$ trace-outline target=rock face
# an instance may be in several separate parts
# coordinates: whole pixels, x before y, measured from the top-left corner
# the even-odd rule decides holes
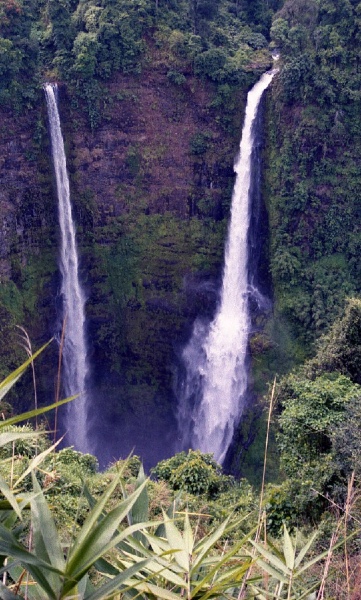
[[[52,202],[49,176],[47,186],[42,179],[44,165],[38,160],[39,154],[35,148],[34,139],[36,131],[33,125],[34,116],[17,116],[9,114],[2,114],[1,123],[0,149],[1,154],[0,163],[1,185],[0,192],[0,213],[1,217],[0,240],[0,276],[3,282],[15,276],[12,267],[14,260],[14,253],[24,260],[30,246],[35,250],[38,245],[39,232],[44,231],[53,225]]]
[[[83,282],[88,294],[87,312],[89,333],[93,422],[89,423],[95,441],[92,449],[104,463],[132,450],[142,455],[148,465],[176,450],[175,405],[172,391],[177,350],[186,339],[194,316],[200,312],[211,313],[214,309],[223,253],[223,243],[233,180],[233,159],[238,144],[244,97],[241,90],[233,90],[232,106],[218,108],[212,84],[202,84],[189,73],[182,86],[171,83],[161,65],[138,76],[117,75],[101,99],[102,117],[100,126],[94,131],[90,130],[83,108],[73,106],[70,90],[60,83],[59,102],[70,176],[72,199],[77,228]],[[39,95],[39,113],[16,117],[10,114],[1,114],[2,130],[0,145],[1,166],[0,213],[0,275],[3,283],[0,304],[13,314],[14,308],[9,300],[9,289],[17,296],[18,307],[14,319],[27,326],[35,347],[59,329],[61,301],[58,297],[57,248],[57,213],[44,103]],[[54,344],[47,360],[55,373],[40,376],[39,388],[43,400],[56,371],[57,350]]]
[[[95,200],[99,214],[96,224],[103,223],[109,217],[118,217],[133,210],[147,214],[163,214],[168,211],[182,219],[191,217],[196,211],[191,201],[193,188],[202,188],[202,193],[208,190],[216,209],[217,201],[222,200],[222,189],[232,175],[232,154],[225,145],[225,132],[215,123],[216,112],[209,107],[212,97],[211,88],[200,84],[199,80],[189,77],[186,83],[179,87],[167,81],[165,73],[152,71],[138,78],[119,75],[108,87],[107,97],[104,101],[103,124],[95,134],[89,132],[83,120],[79,128],[79,118],[72,112],[68,126],[71,130],[71,148],[70,167],[74,175],[74,186],[79,192],[89,190]],[[141,206],[135,207],[131,200],[141,197]],[[224,153],[228,156],[224,162]]]

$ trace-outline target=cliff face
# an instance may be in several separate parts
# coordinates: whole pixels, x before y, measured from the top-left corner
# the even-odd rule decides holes
[[[25,357],[15,325],[21,325],[29,331],[35,346],[50,338],[54,330],[55,309],[54,305],[56,272],[56,233],[55,226],[56,214],[51,183],[51,168],[47,153],[47,146],[43,146],[42,137],[43,131],[41,107],[38,114],[30,113],[26,115],[13,114],[9,111],[1,113],[0,158],[0,217],[1,221],[0,236],[0,344],[1,350],[0,373],[1,377],[7,375],[10,369],[16,368]],[[25,409],[29,407],[27,394],[21,403],[15,396],[11,399],[18,408]],[[19,397],[21,397],[22,382],[19,383]],[[50,379],[50,389],[53,389],[53,379]],[[28,383],[25,376],[24,387]]]
[[[110,429],[114,447],[129,450],[136,444],[136,450],[151,462],[176,449],[173,379],[177,347],[185,339],[195,313],[212,311],[216,299],[215,288],[212,283],[219,273],[222,260],[225,223],[233,180],[233,159],[239,136],[239,119],[243,111],[240,98],[234,126],[234,136],[227,135],[217,123],[215,110],[209,106],[214,98],[213,87],[202,85],[190,76],[181,88],[168,82],[164,71],[151,69],[139,78],[118,76],[109,88],[109,100],[104,110],[105,124],[94,134],[83,134],[84,128],[69,134],[71,138],[70,166],[73,176],[75,198],[89,198],[93,208],[92,241],[85,225],[80,237],[89,293],[88,315],[93,349],[93,386],[95,407],[101,405],[104,439],[109,444]],[[99,455],[104,446],[98,418],[95,423]]]
[[[109,85],[102,101],[102,124],[91,132],[82,106],[75,107],[66,85],[59,84],[59,103],[71,184],[71,193],[77,227],[82,279],[88,295],[87,312],[90,352],[93,426],[97,453],[104,462],[135,448],[150,463],[175,450],[174,370],[178,349],[189,333],[195,314],[212,312],[216,299],[217,280],[221,268],[225,228],[233,181],[233,158],[238,145],[244,93],[235,89],[229,98],[229,106],[220,114],[213,84],[201,84],[190,73],[181,85],[171,84],[162,65],[135,77],[118,74]],[[33,111],[18,119],[9,113],[1,115],[4,134],[1,139],[2,169],[1,204],[2,228],[1,246],[2,306],[11,312],[14,321],[26,326],[35,346],[60,329],[57,264],[57,211],[47,130],[45,102],[40,102],[36,115]],[[46,359],[55,372],[40,376],[39,387],[43,397],[56,373],[56,345]],[[11,295],[15,297],[19,308],[15,311]]]
[[[47,186],[42,179],[45,167],[38,159],[34,146],[35,129],[33,120],[36,115],[20,116],[7,113],[1,115],[0,162],[1,181],[0,198],[1,219],[0,244],[0,276],[4,282],[15,275],[12,269],[13,259],[12,253],[22,250],[22,260],[26,254],[26,248],[36,248],[38,244],[36,230],[44,230],[53,224],[52,205],[50,194],[49,177]]]
[[[221,130],[216,128],[207,106],[207,90],[191,77],[180,89],[169,83],[163,73],[153,71],[138,79],[118,75],[108,88],[108,97],[105,101],[103,117],[107,122],[94,136],[82,123],[82,128],[72,132],[71,162],[78,190],[91,190],[99,213],[97,224],[103,224],[107,219],[120,216],[132,209],[131,198],[135,196],[143,197],[142,206],[135,210],[149,214],[171,212],[182,218],[190,217],[189,199],[191,186],[203,184],[204,188],[213,189],[214,203],[221,197],[220,180],[222,169],[212,160],[208,164],[202,161],[196,166],[191,153],[191,140],[197,134],[202,136],[202,130],[206,128],[209,136],[208,145],[218,144],[222,134]]]

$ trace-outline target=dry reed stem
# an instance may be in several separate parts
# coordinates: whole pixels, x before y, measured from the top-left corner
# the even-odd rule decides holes
[[[59,349],[58,366],[56,384],[55,398],[55,402],[58,402],[60,398],[61,371],[62,358],[65,334],[67,316],[65,315],[63,322]],[[58,414],[58,406],[55,410],[54,427],[54,434],[53,443],[56,443],[57,430]]]
[[[342,513],[345,513],[345,507],[343,507],[338,504],[330,498],[327,496],[323,494],[314,488],[311,488],[312,492],[313,491],[320,496],[325,499],[336,509]],[[361,525],[361,520],[359,519],[349,512],[348,513],[348,518],[353,520],[353,521],[359,525]]]
[[[348,489],[346,502],[345,506],[344,523],[345,550],[345,559],[346,577],[348,600],[350,597],[350,583],[349,560],[347,546],[347,524],[349,516],[350,510],[354,496],[353,489],[354,491],[354,486],[355,472],[353,471],[350,479],[348,482]]]
[[[347,600],[351,600],[350,570],[349,559],[347,547],[347,524],[349,519],[354,519],[357,521],[351,514],[351,510],[354,499],[354,487],[355,473],[353,472],[350,479],[348,481],[347,492],[347,496],[344,507],[341,507],[330,499],[328,499],[332,506],[335,506],[344,515],[338,519],[336,528],[332,535],[323,573],[321,583],[316,600],[324,600],[325,587],[333,555],[333,550],[339,536],[339,532],[343,522],[344,528],[344,561],[346,574]]]
[[[324,568],[320,587],[317,596],[316,600],[324,600],[325,586],[329,571],[333,554],[333,549],[337,541],[339,534],[339,530],[341,525],[341,521],[340,519],[337,525],[336,531],[334,531],[331,537],[328,554],[326,559]]]
[[[14,473],[15,454],[15,441],[13,441],[12,444],[12,458],[11,462],[10,481],[10,489],[13,489]]]
[[[31,342],[30,338],[25,328],[21,326],[17,325],[16,327],[23,333],[19,336],[22,341],[21,345],[25,351],[28,357],[31,358],[33,354]],[[38,407],[37,388],[35,372],[35,368],[34,361],[31,362],[34,394],[34,405],[36,411]],[[38,419],[36,414],[35,421],[35,429],[38,430]],[[37,450],[37,444],[36,446],[36,452]]]
[[[264,456],[262,482],[260,496],[259,508],[258,523],[255,538],[255,542],[259,541],[262,529],[263,526],[265,534],[264,541],[265,548],[267,545],[266,522],[266,515],[262,508],[264,496],[267,461],[268,450],[271,418],[273,410],[274,404],[276,385],[276,376],[273,383],[268,414]],[[246,574],[239,593],[237,600],[243,600],[245,597],[247,582],[251,576],[253,569],[253,565],[251,565]],[[253,547],[251,556],[253,560],[257,550]],[[268,588],[268,576],[266,576],[265,584]]]

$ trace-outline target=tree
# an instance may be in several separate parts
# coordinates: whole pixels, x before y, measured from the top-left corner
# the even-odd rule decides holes
[[[73,68],[77,75],[85,79],[91,79],[95,72],[97,61],[97,53],[99,46],[97,39],[97,35],[94,33],[90,33],[81,32],[77,36],[74,42],[73,51],[75,59]]]
[[[361,433],[361,396],[359,396],[352,402],[346,404],[345,411],[345,417],[338,427],[332,431],[331,438],[335,457],[335,461],[339,469],[349,476],[354,472],[357,479],[360,479],[361,473],[361,449],[360,445]]]
[[[295,374],[291,374],[283,380],[280,386],[280,402],[283,408],[279,418],[280,430],[278,434],[278,441],[281,454],[281,464],[288,477],[309,481],[321,492],[335,475],[334,452],[332,445],[332,436],[335,429],[339,427],[346,419],[346,406],[361,395],[361,386],[355,384],[346,376],[336,373],[322,374],[313,380]]]
[[[271,38],[275,46],[282,48],[286,44],[288,37],[289,27],[288,22],[282,18],[278,18],[273,21],[272,26],[270,32]]]
[[[75,28],[71,18],[73,6],[71,0],[49,0],[49,13],[51,18],[53,37],[57,51],[70,51],[75,35]]]
[[[171,458],[162,461],[152,470],[152,474],[158,479],[167,481],[174,490],[185,490],[192,494],[206,494],[213,496],[222,491],[230,487],[234,482],[233,478],[222,474],[221,466],[213,459],[213,455],[209,454],[204,454],[199,451],[190,450],[187,454],[183,452],[177,454]]]
[[[202,76],[206,76],[216,81],[222,78],[222,71],[225,65],[227,58],[227,56],[224,50],[219,48],[213,48],[196,56],[195,61],[195,72]]]
[[[349,377],[354,383],[361,384],[361,300],[357,298],[352,298],[347,301],[344,313],[341,319],[336,320],[329,333],[319,340],[317,353],[315,358],[308,362],[306,366],[306,374],[311,377],[326,371],[327,372],[337,371]]]

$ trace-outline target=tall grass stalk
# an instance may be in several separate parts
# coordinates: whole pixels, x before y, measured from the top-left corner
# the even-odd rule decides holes
[[[264,526],[264,544],[266,548],[267,543],[266,516],[263,509],[263,505],[265,486],[267,463],[271,419],[273,411],[276,387],[276,378],[275,376],[273,383],[270,399],[267,422],[267,426],[264,455],[262,479],[259,504],[258,522],[255,537],[255,542],[259,541],[262,529]],[[253,561],[251,566],[245,577],[238,595],[238,600],[244,600],[246,589],[248,579],[251,577],[253,569]],[[252,553],[252,561],[254,560],[256,553],[256,548],[253,546]],[[268,582],[268,574],[265,572],[265,584],[267,590]]]
[[[354,520],[356,524],[360,524],[359,520],[351,514],[352,506],[354,502],[355,492],[354,494],[355,473],[353,472],[348,482],[347,491],[347,495],[344,506],[343,508],[330,499],[327,498],[330,503],[337,511],[340,516],[339,516],[336,527],[332,534],[323,572],[320,586],[316,600],[324,600],[325,594],[326,581],[329,573],[335,548],[340,535],[340,531],[343,525],[344,540],[343,542],[344,548],[344,560],[345,570],[347,599],[351,600],[351,591],[350,570],[349,557],[347,543],[350,536],[348,533],[348,524],[349,520]],[[323,494],[318,494],[324,497]]]
[[[21,326],[17,325],[17,328],[23,333],[19,336],[22,341],[20,345],[21,345],[27,354],[28,358],[32,358],[33,354],[31,342],[30,338],[25,328]],[[32,376],[33,380],[34,400],[34,407],[36,411],[38,407],[37,388],[35,370],[35,366],[34,361],[31,361]],[[38,429],[38,417],[36,414],[35,421],[35,426],[36,432]],[[37,444],[36,446],[36,452],[37,450]]]
[[[347,497],[345,505],[344,526],[345,548],[345,563],[346,577],[348,598],[349,600],[351,594],[350,585],[349,559],[347,545],[347,527],[349,518],[350,510],[351,509],[354,497],[354,485],[355,473],[353,470],[351,477],[348,482],[348,490]]]
[[[325,587],[327,578],[328,577],[332,559],[335,546],[337,542],[339,536],[339,532],[341,525],[341,520],[339,520],[337,524],[336,530],[333,531],[330,542],[328,553],[326,559],[321,581],[316,600],[324,600]]]
[[[61,369],[63,352],[65,333],[67,316],[65,315],[62,326],[60,342],[59,349],[57,374],[56,383],[55,398],[55,402],[58,402],[60,398],[61,373]],[[53,442],[55,445],[57,435],[58,413],[58,408],[55,409],[54,428],[54,435]]]

